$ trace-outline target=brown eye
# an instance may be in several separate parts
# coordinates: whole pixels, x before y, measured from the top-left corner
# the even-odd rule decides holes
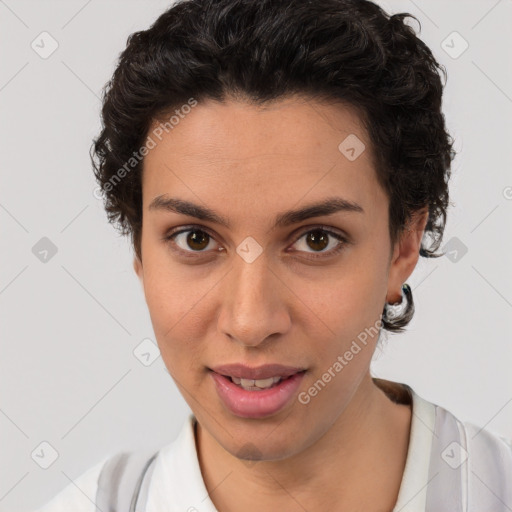
[[[189,231],[189,235],[186,238],[186,242],[190,248],[195,250],[200,251],[204,249],[208,246],[209,240],[209,235],[203,231],[197,230]]]
[[[308,232],[306,237],[306,241],[307,245],[316,251],[321,251],[327,247],[329,243],[329,237],[331,236],[321,229],[319,229]]]
[[[211,241],[213,241],[212,236],[202,229],[192,228],[177,231],[165,236],[164,238],[170,245],[172,249],[180,252],[187,256],[195,256],[195,253],[200,253],[210,252],[206,250],[209,246]]]
[[[349,242],[344,236],[329,229],[318,227],[305,232],[297,240],[294,245],[298,252],[302,252],[308,254],[307,258],[312,259],[316,258],[333,256],[341,251]]]

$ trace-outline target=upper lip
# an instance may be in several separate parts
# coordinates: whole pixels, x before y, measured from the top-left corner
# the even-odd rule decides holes
[[[279,376],[280,377],[287,377],[305,370],[303,368],[294,367],[278,364],[268,364],[256,367],[251,367],[241,364],[225,364],[210,368],[215,372],[221,375],[246,379],[251,379],[256,380]]]

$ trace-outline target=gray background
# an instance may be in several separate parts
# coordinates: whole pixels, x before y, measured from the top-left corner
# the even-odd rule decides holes
[[[0,424],[1,437],[0,512],[24,511],[40,506],[100,459],[119,450],[166,445],[174,438],[189,410],[158,356],[148,367],[134,353],[143,339],[155,340],[140,284],[133,271],[131,247],[107,222],[101,201],[94,197],[95,184],[88,153],[92,139],[99,131],[100,90],[113,72],[116,59],[130,33],[147,28],[170,3],[166,1],[48,1],[0,0],[0,132],[2,185],[0,189],[1,254],[0,277],[1,339],[0,377],[1,381]],[[381,3],[394,12],[406,11],[416,15],[422,23],[421,36],[449,71],[443,109],[459,155],[453,165],[451,196],[455,206],[450,209],[444,242],[457,251],[459,258],[445,257],[430,261],[421,259],[410,281],[418,310],[406,334],[389,336],[383,353],[377,352],[372,370],[375,375],[410,384],[420,395],[451,410],[460,418],[512,438],[512,340],[509,331],[512,317],[511,227],[512,223],[512,132],[511,1],[389,1]],[[46,30],[60,45],[46,60],[30,47]],[[45,470],[35,455],[45,440],[58,452],[58,459]],[[36,254],[46,236],[58,250],[44,262]],[[453,33],[457,32],[470,44],[467,50],[455,59],[464,42]]]

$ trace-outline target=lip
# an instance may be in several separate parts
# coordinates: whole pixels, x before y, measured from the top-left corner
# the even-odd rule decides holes
[[[294,373],[271,388],[263,390],[248,391],[232,382],[230,378],[211,370],[209,373],[214,381],[215,387],[218,395],[228,410],[234,415],[245,418],[261,418],[275,414],[285,407],[294,397],[304,377],[305,370]],[[264,368],[268,375],[270,365]],[[276,373],[272,375],[279,375],[279,372]],[[275,371],[274,367],[271,371]]]
[[[211,368],[211,370],[220,375],[254,380],[270,378],[270,377],[279,376],[286,378],[305,370],[304,368],[295,367],[278,364],[267,364],[256,367],[251,367],[241,364],[226,364]]]

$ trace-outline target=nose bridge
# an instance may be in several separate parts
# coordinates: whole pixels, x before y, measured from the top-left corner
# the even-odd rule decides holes
[[[260,254],[255,260],[250,262],[237,255],[233,262],[234,268],[229,272],[220,319],[220,327],[223,333],[242,344],[256,346],[272,334],[282,332],[289,327],[288,316],[281,292],[278,279],[268,264],[265,254]]]
[[[239,304],[243,307],[252,307],[258,300],[260,304],[259,310],[263,309],[264,304],[272,300],[273,292],[272,282],[275,278],[269,268],[267,258],[263,254],[254,261],[250,262],[245,261],[241,258],[234,262],[234,270],[231,284],[234,296]]]

